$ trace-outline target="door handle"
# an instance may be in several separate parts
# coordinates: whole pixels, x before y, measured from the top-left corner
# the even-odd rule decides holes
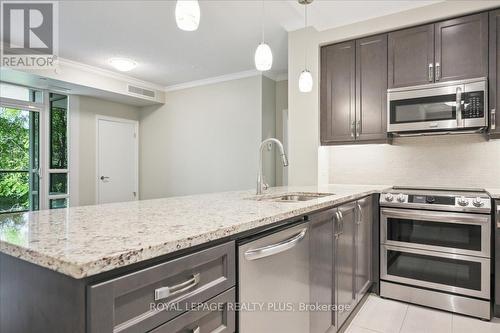
[[[155,301],[156,301],[175,295],[186,291],[194,287],[199,284],[200,280],[200,273],[192,274],[192,278],[184,282],[174,286],[170,287],[163,287],[155,289],[154,296]]]
[[[440,79],[440,63],[438,62],[436,63],[436,67],[435,71],[436,71],[435,75],[436,79],[434,80],[439,81]]]
[[[255,260],[263,258],[277,254],[283,252],[292,248],[298,244],[305,236],[307,232],[307,228],[304,228],[297,234],[286,240],[270,245],[255,249],[246,251],[244,254],[247,260]]]
[[[101,176],[100,179],[102,181],[109,179],[111,178],[107,176]]]
[[[433,82],[434,76],[433,63],[429,63],[428,68],[428,78],[429,82]]]
[[[338,212],[339,216],[340,228],[340,233],[338,234],[342,235],[344,232],[344,220],[342,211],[339,210]]]
[[[358,120],[356,123],[356,137],[359,137],[361,133],[361,120]]]
[[[456,113],[457,127],[461,128],[462,126],[463,128],[462,119],[462,112],[461,99],[462,91],[461,87],[457,87],[456,90]]]
[[[337,239],[339,238],[341,234],[340,229],[340,216],[338,211],[336,211],[335,214],[334,223],[335,221],[335,231],[334,235],[335,239]]]
[[[351,137],[354,138],[356,137],[356,123],[357,122],[353,121],[351,123]]]
[[[490,128],[493,130],[497,129],[496,128],[496,109],[491,109],[491,117],[490,119],[491,123]]]

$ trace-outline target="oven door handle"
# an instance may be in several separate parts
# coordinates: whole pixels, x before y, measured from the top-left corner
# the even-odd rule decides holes
[[[490,221],[490,217],[487,215],[456,213],[441,212],[439,213],[420,210],[412,211],[414,210],[405,210],[387,209],[385,208],[381,210],[381,214],[385,217],[408,218],[406,219],[425,220],[434,219],[433,223],[434,222],[445,222],[456,223],[473,224],[480,225],[488,223]]]

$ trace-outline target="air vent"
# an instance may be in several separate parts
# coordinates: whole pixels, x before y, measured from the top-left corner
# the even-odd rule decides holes
[[[128,92],[132,94],[142,96],[140,97],[145,97],[149,99],[154,99],[156,96],[156,92],[152,90],[150,90],[136,86],[128,85]]]

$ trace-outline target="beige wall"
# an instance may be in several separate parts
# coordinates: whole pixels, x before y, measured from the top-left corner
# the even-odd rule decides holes
[[[446,1],[435,4],[346,26],[319,32],[312,28],[298,30],[289,34],[289,62],[289,116],[291,137],[290,152],[289,183],[294,185],[303,184],[312,184],[329,181],[328,149],[319,148],[319,55],[319,46],[406,27],[481,10],[500,6],[500,1]],[[305,52],[310,60],[308,66],[314,78],[314,87],[312,92],[304,94],[298,91],[298,77],[304,66]]]
[[[276,92],[276,138],[283,142],[284,142],[283,133],[283,110],[288,109],[288,83],[287,79],[282,81],[277,81],[275,90]],[[284,185],[283,178],[283,167],[281,163],[281,159],[279,155],[276,158],[276,186]],[[288,154],[288,150],[286,153]]]
[[[78,177],[78,205],[89,205],[96,204],[96,115],[100,115],[135,120],[139,120],[139,108],[134,106],[123,104],[85,96],[72,96],[73,101],[70,105],[70,111],[70,117],[76,116],[78,120],[78,133],[76,143],[72,142],[72,148],[76,144],[78,148],[78,163],[77,167]],[[77,115],[71,115],[71,113],[77,113]],[[72,104],[75,108],[71,108]]]
[[[487,187],[500,188],[500,140],[486,141],[481,135],[457,135],[457,136],[401,138],[397,138],[392,145],[366,145],[329,147],[330,159],[330,183],[407,185],[422,186],[475,187],[483,188]]]
[[[167,93],[165,105],[158,107],[146,107],[141,110],[140,133],[140,189],[141,199],[155,198],[168,196],[255,188],[258,159],[258,149],[262,136],[262,76],[256,76],[247,78],[180,90]]]

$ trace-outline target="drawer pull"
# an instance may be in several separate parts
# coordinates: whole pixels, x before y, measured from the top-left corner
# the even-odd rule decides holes
[[[199,326],[198,326],[192,330],[192,333],[200,333],[201,331]]]
[[[174,286],[170,287],[164,287],[155,289],[155,301],[157,301],[186,291],[194,287],[199,284],[200,280],[200,273],[195,273],[197,274],[193,274],[192,278],[184,282]]]

